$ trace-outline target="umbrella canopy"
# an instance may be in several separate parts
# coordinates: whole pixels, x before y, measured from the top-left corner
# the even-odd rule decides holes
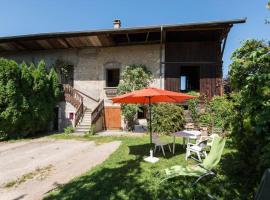
[[[177,103],[185,101],[189,99],[195,98],[197,97],[193,96],[187,94],[169,91],[155,88],[147,88],[139,90],[138,90],[122,95],[112,98],[113,103],[131,103],[138,104],[136,103],[143,104],[166,102]]]
[[[150,139],[150,143],[152,147],[152,132],[151,113],[151,107],[152,103],[166,102],[177,103],[192,99],[197,97],[193,96],[187,94],[169,91],[155,88],[146,88],[144,89],[138,90],[122,95],[112,98],[113,103],[117,103],[138,104],[149,104],[149,123]]]

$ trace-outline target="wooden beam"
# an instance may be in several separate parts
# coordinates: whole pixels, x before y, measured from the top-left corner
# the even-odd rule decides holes
[[[72,48],[72,47],[68,41],[67,42],[66,38],[62,38],[62,39],[66,44],[68,47],[68,48]]]
[[[0,43],[1,49],[5,49],[3,50],[8,51],[17,50],[13,48],[15,47],[13,46],[9,43]]]
[[[16,41],[16,43],[26,49],[29,49],[29,47],[19,41]]]
[[[71,38],[66,38],[66,39],[71,46],[73,48],[80,47],[80,43],[79,45],[78,42],[75,37],[69,37]]]
[[[148,31],[146,37],[145,42],[147,42],[149,37],[149,33]]]
[[[60,44],[66,48],[69,48],[68,44],[62,39],[57,39],[57,40]]]
[[[228,34],[232,26],[229,27],[225,30],[224,31],[222,36],[222,40],[224,38],[222,45],[222,48],[220,56],[220,60],[222,60],[224,53],[227,40]]]
[[[128,33],[126,33],[126,35],[128,43],[130,43],[130,39]]]
[[[99,35],[97,36],[99,39],[103,47],[104,46],[111,46],[115,45],[115,43],[112,37],[108,34],[106,35]]]
[[[36,42],[40,45],[42,45],[40,46],[46,49],[52,49],[53,47],[48,40],[38,40]]]
[[[97,36],[90,36],[89,38],[91,42],[93,45],[94,46],[102,46],[101,42]]]
[[[226,43],[228,35],[227,34],[223,42],[222,47],[220,58],[221,60],[224,54]]]
[[[16,42],[11,42],[12,45],[15,46],[16,49],[21,50],[25,50],[25,47],[21,45]]]

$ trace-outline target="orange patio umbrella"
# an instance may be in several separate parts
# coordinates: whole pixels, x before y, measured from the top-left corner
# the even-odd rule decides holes
[[[197,97],[193,96],[187,94],[169,91],[150,87],[151,88],[147,88],[139,90],[138,90],[122,95],[112,98],[113,103],[117,103],[138,104],[148,104],[149,106],[149,118],[150,143],[152,147],[152,134],[151,113],[151,107],[152,103],[167,102],[176,103],[183,102],[190,99],[196,98]]]

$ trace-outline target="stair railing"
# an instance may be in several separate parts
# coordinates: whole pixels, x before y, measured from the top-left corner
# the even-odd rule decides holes
[[[91,125],[92,125],[98,120],[101,115],[102,117],[102,115],[104,111],[104,100],[101,100],[92,112],[91,115]]]
[[[85,108],[84,110],[83,98],[81,94],[70,85],[68,84],[63,84],[64,98],[66,102],[68,102],[76,108],[75,117],[75,127],[77,126],[83,116],[84,112]]]

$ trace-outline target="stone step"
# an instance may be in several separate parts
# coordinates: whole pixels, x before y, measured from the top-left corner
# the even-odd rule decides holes
[[[91,125],[91,119],[84,119],[86,120],[82,120],[81,123],[90,123]]]
[[[89,124],[80,124],[75,128],[90,128],[92,126]]]
[[[87,119],[88,120],[92,118],[89,116],[84,116],[82,119],[82,120]]]
[[[77,125],[77,127],[82,126],[83,127],[87,126],[91,126],[91,123],[81,123]]]
[[[80,121],[82,122],[91,123],[91,118],[89,119],[84,119]]]
[[[77,128],[76,127],[75,132],[88,132],[90,128]]]
[[[83,116],[83,119],[87,119],[91,118],[91,116]]]

